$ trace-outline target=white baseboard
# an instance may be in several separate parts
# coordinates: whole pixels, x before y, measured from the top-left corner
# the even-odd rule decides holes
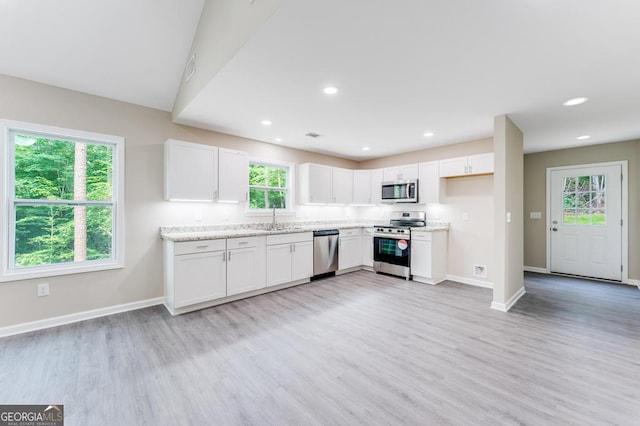
[[[632,279],[628,279],[626,283],[627,284],[634,286],[636,286],[640,291],[640,280]]]
[[[159,297],[151,299],[113,306],[61,316],[8,326],[0,327],[0,338],[58,326],[82,321],[86,320],[115,314],[163,304],[164,302],[164,297]]]
[[[491,309],[497,310],[502,312],[506,312],[510,310],[520,298],[526,293],[524,287],[522,287],[505,303],[500,303],[493,300],[491,304]]]
[[[547,269],[545,268],[536,267],[528,266],[524,266],[523,268],[525,272],[531,272],[543,274],[547,274],[549,273]]]
[[[457,276],[451,275],[447,275],[446,278],[448,280],[474,286],[486,288],[493,289],[493,283],[491,282],[484,281],[472,279],[464,277]]]

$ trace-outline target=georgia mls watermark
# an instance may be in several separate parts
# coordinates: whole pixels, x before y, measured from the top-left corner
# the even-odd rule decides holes
[[[0,426],[64,426],[64,405],[0,405]]]

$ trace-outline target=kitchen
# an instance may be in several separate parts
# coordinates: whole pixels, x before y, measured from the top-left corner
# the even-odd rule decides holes
[[[437,231],[448,230],[448,223],[439,217],[445,210],[447,180],[464,180],[492,175],[493,171],[493,154],[481,154],[372,170],[351,170],[312,163],[298,164],[297,169],[297,190],[299,202],[322,214],[325,209],[337,208],[356,209],[354,217],[331,221],[281,220],[276,231],[276,209],[272,209],[272,224],[268,223],[183,226],[165,226],[160,231],[164,240],[165,290],[166,305],[173,315],[307,282],[313,276],[313,231],[341,228],[337,240],[339,257],[337,272],[344,273],[363,268],[435,284],[447,278],[490,288],[487,263],[463,266],[470,278],[455,276],[447,271],[448,236]],[[190,204],[196,201],[213,201],[211,194],[225,193],[223,204],[236,203],[247,214],[251,214],[247,205],[249,165],[248,153],[233,152],[231,157],[222,158],[229,150],[219,149],[219,169],[215,160],[198,168],[198,161],[218,148],[170,140],[165,143],[165,199]],[[232,262],[232,248],[241,246],[254,251],[243,263]],[[207,176],[216,176],[217,186],[203,185],[201,189],[191,183],[205,181]],[[223,163],[228,171],[231,163],[236,177],[223,175]],[[373,211],[378,217],[357,217],[363,210]],[[299,269],[281,277],[282,270],[289,270],[296,265]],[[211,288],[210,276],[216,276],[217,289]],[[251,271],[251,275],[237,276],[239,270]],[[199,267],[202,271],[199,279],[192,271]],[[469,212],[463,212],[463,221],[469,221]],[[284,260],[276,253],[285,249]],[[227,238],[226,249],[223,242],[214,238]],[[414,209],[401,214],[399,208]],[[430,208],[431,217],[427,220],[426,210]],[[419,225],[429,232],[419,232]],[[364,206],[359,204],[359,200],[366,200]],[[356,206],[338,207],[339,204]],[[240,259],[236,253],[233,259]]]
[[[553,303],[534,292],[505,314],[522,294],[522,254],[528,223],[544,236],[543,221],[524,214],[544,211],[544,173],[539,170],[526,182],[527,156],[550,162],[545,156],[525,155],[523,149],[550,150],[574,147],[578,136],[593,133],[588,143],[626,142],[631,170],[637,170],[637,127],[610,133],[603,124],[615,120],[617,130],[624,127],[620,116],[608,117],[606,111],[637,111],[629,102],[614,108],[609,102],[626,100],[637,83],[635,70],[619,52],[633,49],[636,14],[625,8],[582,4],[580,17],[571,5],[546,13],[544,5],[423,3],[416,14],[405,4],[371,5],[365,2],[222,2],[184,2],[180,8],[158,3],[153,12],[111,2],[111,13],[79,1],[70,9],[28,1],[9,3],[3,18],[5,64],[0,73],[0,119],[120,138],[122,189],[117,206],[125,226],[118,228],[118,268],[4,280],[0,285],[0,353],[5,369],[3,402],[63,402],[72,421],[90,425],[86,413],[113,413],[113,421],[124,424],[137,417],[151,423],[208,423],[215,412],[220,423],[345,423],[375,419],[390,423],[475,423],[579,421],[622,422],[633,418],[637,393],[634,371],[621,360],[637,348],[627,329],[572,331],[553,323]],[[286,209],[276,211],[277,230],[272,232],[273,210],[253,211],[249,201],[211,192],[209,179],[190,179],[191,187],[209,186],[207,200],[166,200],[165,141],[182,141],[225,152],[226,158],[245,152],[248,162],[289,168],[289,194]],[[418,251],[446,235],[446,250],[437,251],[444,278],[416,262],[392,276],[374,272],[375,225],[390,225],[394,212],[425,213],[426,224],[446,224],[447,231],[412,232],[394,244]],[[313,280],[313,231],[328,226],[349,246],[334,278]],[[178,273],[216,275],[219,286],[208,293],[186,293],[176,305],[173,261],[178,257],[226,262],[226,268],[184,267]],[[418,202],[387,204],[371,201],[376,174],[397,182],[405,168],[417,166]],[[578,26],[581,41],[597,51],[578,64],[570,54],[577,40],[565,26]],[[473,174],[469,157],[494,155],[494,173]],[[213,232],[203,240],[171,241],[160,228],[191,233]],[[465,157],[464,177],[441,177],[440,172]],[[585,107],[562,107],[564,99],[585,94],[593,98]],[[247,175],[229,161],[216,179]],[[331,179],[304,181],[311,168],[330,170]],[[585,37],[585,18],[621,24],[598,26]],[[590,152],[591,158],[618,154],[610,144]],[[592,347],[615,354],[603,364],[593,358]],[[352,59],[365,59],[342,76],[335,70]],[[544,246],[535,244],[535,267],[544,267]],[[5,231],[1,236],[5,270],[11,242]],[[437,179],[424,179],[421,171],[437,165]],[[351,183],[332,187],[335,170],[339,180],[352,173]],[[227,38],[216,32],[231,22],[235,33]],[[177,168],[180,175],[196,169],[192,161]],[[614,396],[589,382],[605,380]],[[50,17],[68,21],[51,32]],[[369,23],[369,31],[351,31],[356,23]],[[283,36],[276,29],[287,27],[300,37]],[[320,185],[320,205],[310,184]],[[5,210],[0,215],[5,230],[10,223]],[[431,285],[422,281],[446,279],[447,284]],[[215,7],[233,4],[225,16]],[[278,90],[290,82],[294,87],[288,94]],[[78,22],[96,31],[76,31]],[[13,203],[3,180],[2,195]],[[617,79],[602,78],[615,68]],[[238,229],[252,229],[252,235],[237,234]],[[633,235],[630,254],[638,253]],[[616,40],[616,52],[604,40]]]

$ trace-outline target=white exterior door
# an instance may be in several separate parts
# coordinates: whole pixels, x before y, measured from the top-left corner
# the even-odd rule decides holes
[[[553,169],[550,173],[550,267],[552,272],[615,280],[622,280],[622,195],[622,165],[587,166],[582,168]]]

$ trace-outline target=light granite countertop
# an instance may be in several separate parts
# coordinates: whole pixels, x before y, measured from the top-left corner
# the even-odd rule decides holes
[[[170,241],[177,242],[248,237],[255,236],[310,232],[321,230],[335,229],[366,228],[374,227],[378,224],[359,221],[338,221],[334,222],[297,222],[281,223],[277,225],[276,229],[271,229],[271,223],[235,224],[221,225],[177,226],[161,226],[160,231],[161,238]],[[416,228],[413,230],[422,232],[448,231],[448,224],[444,222],[434,222],[425,227]]]

